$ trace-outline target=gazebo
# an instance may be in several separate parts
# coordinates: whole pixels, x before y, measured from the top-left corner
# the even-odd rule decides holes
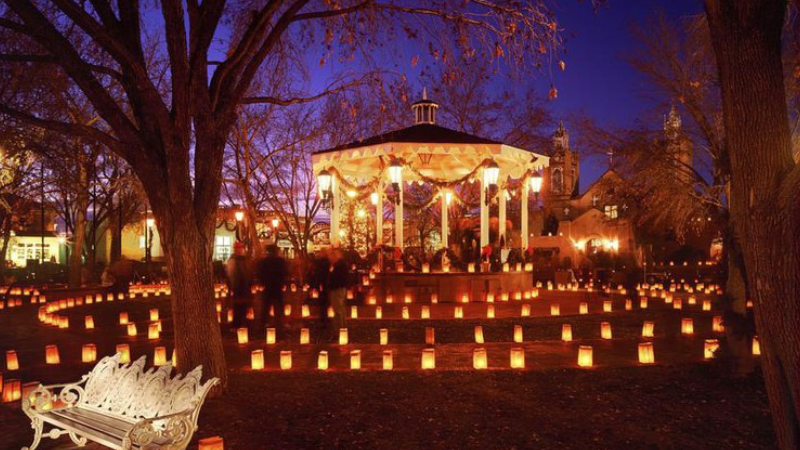
[[[442,205],[441,233],[443,247],[448,247],[448,209],[453,187],[466,182],[480,181],[480,247],[489,245],[489,203],[498,197],[499,238],[506,235],[506,189],[521,189],[521,247],[528,248],[528,211],[530,190],[538,195],[542,181],[540,170],[548,166],[549,158],[529,150],[442,127],[436,124],[436,113],[439,105],[429,99],[423,90],[423,99],[411,105],[416,123],[412,126],[318,152],[312,155],[313,168],[317,176],[320,193],[330,208],[330,239],[332,246],[340,243],[340,225],[342,194],[352,198],[370,198],[375,207],[376,235],[378,244],[384,243],[382,234],[384,201],[391,201],[394,206],[395,247],[403,249],[404,186],[408,183],[426,183],[437,189]]]

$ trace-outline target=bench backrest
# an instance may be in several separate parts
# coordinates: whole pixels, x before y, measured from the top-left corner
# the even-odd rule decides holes
[[[208,380],[205,384],[201,383],[202,367],[199,366],[184,376],[180,375],[171,378],[172,366],[168,364],[157,368],[145,370],[145,356],[131,363],[125,364],[120,363],[121,353],[110,357],[104,357],[85,378],[84,391],[78,405],[107,414],[134,421],[146,418],[152,418],[193,409],[195,417],[208,391],[215,384],[216,379]]]

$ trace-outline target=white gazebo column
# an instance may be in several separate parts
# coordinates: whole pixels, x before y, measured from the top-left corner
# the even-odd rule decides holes
[[[528,195],[529,186],[527,180],[523,180],[521,196],[521,225],[520,229],[521,235],[521,246],[523,251],[527,249],[529,244],[528,219],[528,204],[529,206]]]
[[[404,210],[403,205],[404,198],[403,191],[403,182],[401,178],[399,185],[399,192],[397,193],[399,201],[396,205],[395,210],[395,246],[403,251],[404,246],[403,225]]]
[[[481,194],[480,199],[480,245],[481,249],[489,244],[489,209],[487,203],[487,195],[485,183],[481,183],[480,190]]]
[[[331,175],[331,194],[330,233],[330,244],[337,247],[340,243],[340,235],[339,231],[340,219],[340,201],[338,193],[339,192],[338,185],[338,181],[335,175]]]
[[[446,249],[448,248],[448,242],[449,226],[448,222],[449,218],[448,215],[449,215],[447,199],[448,191],[444,190],[440,190],[441,204],[441,237],[442,247]]]
[[[504,239],[504,247],[508,247],[508,238],[506,235],[506,201],[507,203],[506,195],[507,191],[506,189],[502,189],[499,194],[498,229],[498,242],[501,237]]]
[[[382,182],[378,182],[377,190],[376,213],[376,245],[381,246],[383,243],[383,199],[384,187]]]

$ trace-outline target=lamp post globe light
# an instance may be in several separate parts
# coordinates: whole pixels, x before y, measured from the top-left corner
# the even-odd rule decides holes
[[[278,229],[280,222],[278,218],[274,218],[271,220],[271,224],[273,233],[274,244],[277,245],[278,243]]]
[[[531,176],[529,181],[531,189],[538,198],[539,193],[540,195],[543,180],[542,175],[537,172]]]
[[[59,245],[64,247],[65,253],[65,259],[67,266],[69,263],[69,255],[70,257],[69,243],[66,234],[62,232],[63,233],[59,233],[57,237],[57,241]]]
[[[247,250],[249,251],[249,247],[250,242],[249,235],[247,231],[245,219],[245,214],[244,210],[238,208],[234,211],[235,227],[235,237],[238,242],[243,242]],[[246,237],[242,238],[243,233]]]
[[[484,183],[488,186],[496,186],[499,175],[499,166],[496,161],[492,160],[485,169],[484,174]]]
[[[323,204],[327,204],[330,200],[332,194],[331,189],[332,177],[330,173],[326,168],[320,171],[317,177],[318,184],[322,197]]]
[[[150,282],[150,267],[152,247],[153,233],[152,229],[155,224],[155,219],[148,217],[148,210],[145,213],[145,275],[147,282]]]
[[[403,167],[399,160],[393,158],[388,169],[389,180],[395,192],[399,192],[402,181],[402,173]]]

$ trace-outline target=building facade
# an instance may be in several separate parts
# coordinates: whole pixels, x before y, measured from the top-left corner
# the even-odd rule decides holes
[[[626,216],[627,206],[617,202],[612,194],[616,186],[621,186],[626,182],[613,168],[613,154],[609,155],[609,168],[581,194],[579,179],[580,167],[580,157],[577,151],[570,147],[569,132],[560,123],[552,138],[551,159],[549,168],[545,169],[542,203],[542,208],[532,229],[542,231],[532,239],[532,247],[541,254],[549,256],[562,265],[576,267],[592,261],[601,253],[642,263],[643,251],[633,224]],[[680,116],[673,104],[663,123],[664,145],[677,183],[689,183],[693,176],[693,150],[691,142],[683,131]]]

